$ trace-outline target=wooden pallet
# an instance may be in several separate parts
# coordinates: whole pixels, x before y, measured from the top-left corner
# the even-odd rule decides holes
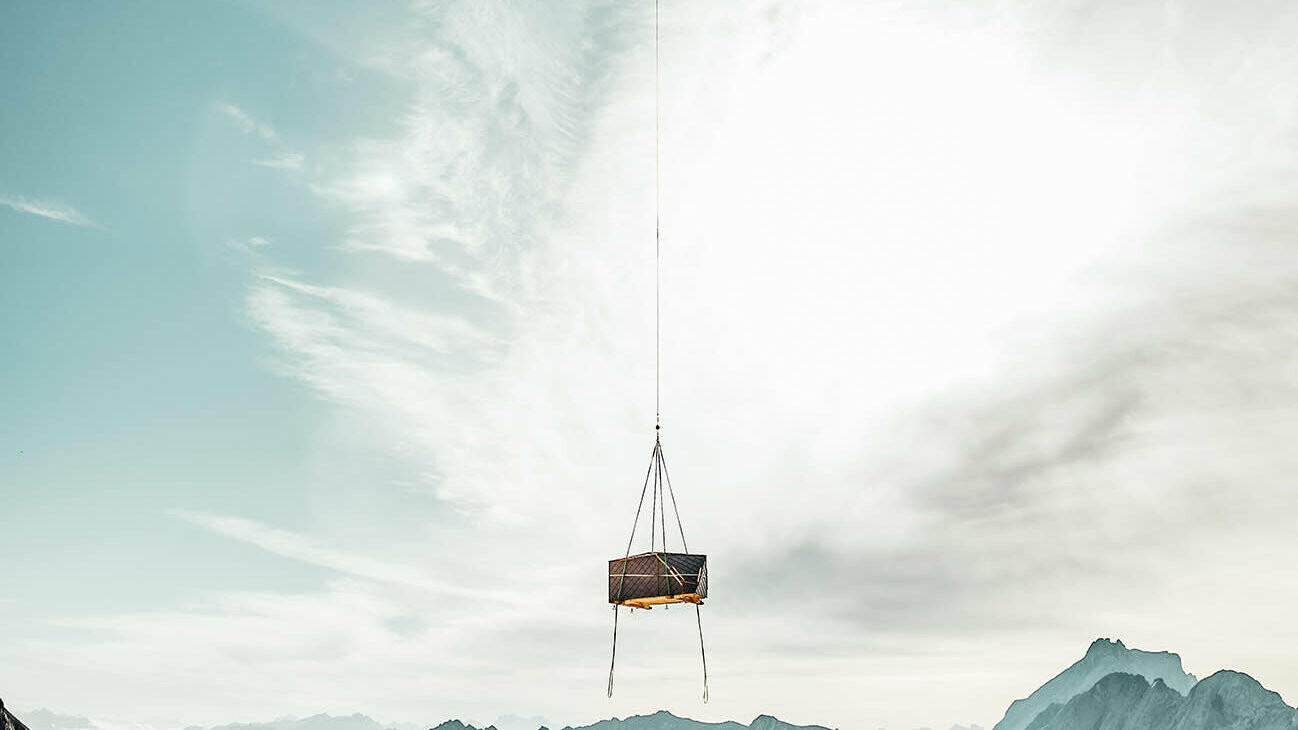
[[[695,593],[681,594],[680,595],[645,597],[613,602],[620,605],[647,610],[651,609],[653,605],[663,605],[681,603],[703,604],[703,597]]]

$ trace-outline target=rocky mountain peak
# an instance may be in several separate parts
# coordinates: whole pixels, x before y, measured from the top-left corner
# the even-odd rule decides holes
[[[1041,712],[1056,704],[1062,706],[1072,698],[1091,689],[1102,679],[1114,673],[1123,673],[1143,678],[1145,684],[1161,679],[1163,685],[1184,696],[1196,683],[1196,677],[1184,671],[1179,655],[1167,651],[1152,652],[1129,648],[1119,639],[1100,638],[1092,642],[1082,658],[1028,696],[1011,704],[1004,717],[993,730],[1025,730]]]
[[[1126,651],[1126,647],[1120,639],[1097,638],[1088,648],[1085,656],[1114,655]]]
[[[1191,730],[1214,728],[1246,728],[1250,730],[1298,730],[1298,710],[1286,705],[1280,695],[1267,689],[1249,675],[1231,670],[1221,670],[1196,685],[1187,698],[1176,719],[1175,728]]]
[[[478,730],[470,726],[466,725],[458,719],[454,719],[443,722],[431,730]]]

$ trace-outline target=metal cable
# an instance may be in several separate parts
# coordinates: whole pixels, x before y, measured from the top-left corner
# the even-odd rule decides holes
[[[662,544],[663,551],[667,552],[665,521],[666,497],[663,493],[662,487],[663,481],[663,469],[664,461],[660,441],[657,444],[657,450],[656,458],[658,465],[655,477],[656,486],[659,494],[659,499],[661,504],[660,513]]]
[[[655,73],[655,358],[656,362],[655,383],[655,431],[660,428],[661,420],[660,389],[661,373],[661,176],[660,172],[661,164],[661,77],[659,41],[659,10],[660,0],[655,0],[654,31]]]
[[[653,487],[651,495],[651,513],[649,521],[651,536],[650,552],[656,552],[656,541],[655,537],[658,509],[658,501],[660,489],[661,475],[659,464],[660,445],[656,442],[652,456],[650,470],[653,477]]]

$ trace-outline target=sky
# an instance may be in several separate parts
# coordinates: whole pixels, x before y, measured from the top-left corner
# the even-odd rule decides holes
[[[1242,669],[1293,704],[1298,697],[1294,508],[1298,414],[1298,178],[1298,5],[1177,0],[664,1],[661,8],[662,442],[691,547],[710,556],[710,595],[703,610],[712,701],[702,705],[695,615],[683,607],[621,616],[615,698],[604,698],[612,615],[604,594],[604,562],[622,553],[654,440],[654,69],[652,5],[626,2],[125,2],[10,4],[0,39],[0,536],[0,694],[10,707],[84,715],[101,727],[175,729],[329,712],[428,726],[454,716],[482,723],[510,714],[567,725],[661,709],[712,721],[772,714],[791,722],[897,730],[992,722],[1103,636],[1180,653],[1190,673]]]

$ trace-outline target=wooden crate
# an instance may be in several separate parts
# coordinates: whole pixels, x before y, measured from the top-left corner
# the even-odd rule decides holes
[[[647,609],[654,605],[677,603],[700,603],[707,595],[707,556],[681,553],[649,552],[609,561],[609,603]]]

